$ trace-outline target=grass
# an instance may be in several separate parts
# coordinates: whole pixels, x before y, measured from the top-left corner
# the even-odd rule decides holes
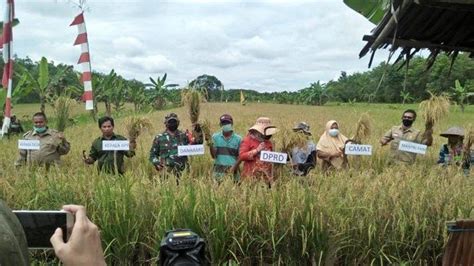
[[[224,113],[233,114],[237,133],[243,135],[259,116],[268,116],[280,128],[291,126],[300,121],[306,121],[311,127],[316,142],[328,120],[335,119],[340,123],[340,132],[347,136],[355,135],[358,120],[362,113],[368,113],[373,121],[372,133],[367,143],[375,146],[375,156],[361,158],[349,170],[325,175],[317,169],[307,177],[293,177],[286,166],[277,167],[278,178],[272,190],[259,183],[236,186],[230,179],[217,186],[210,176],[212,162],[209,155],[191,158],[191,170],[177,186],[173,179],[161,180],[147,161],[154,132],[144,132],[137,140],[137,156],[126,161],[127,173],[121,177],[97,174],[93,168],[82,164],[82,153],[100,133],[95,123],[80,124],[66,129],[65,135],[72,144],[72,151],[63,158],[63,167],[46,173],[41,169],[14,169],[12,155],[17,153],[15,139],[0,141],[0,170],[0,195],[14,209],[57,209],[66,203],[85,204],[92,219],[101,228],[103,243],[108,263],[124,265],[156,263],[161,238],[166,231],[175,228],[190,228],[206,239],[208,253],[214,264],[230,263],[247,265],[270,264],[290,265],[303,264],[379,265],[384,264],[440,264],[443,247],[447,239],[445,221],[461,218],[474,218],[474,182],[472,177],[465,177],[456,169],[442,169],[435,165],[438,149],[445,139],[438,136],[440,132],[453,125],[466,126],[474,112],[474,106],[469,106],[463,114],[452,107],[448,117],[439,121],[434,129],[434,145],[425,156],[420,156],[413,167],[387,167],[387,149],[377,146],[378,140],[390,127],[399,123],[403,109],[416,106],[355,104],[351,106],[334,105],[319,107],[251,103],[247,105],[206,103],[201,105],[201,118],[208,118],[213,127],[217,128],[219,116]],[[161,111],[147,115],[158,132],[164,130],[163,118],[167,112]],[[186,108],[172,109],[181,119],[181,129],[191,127]],[[126,133],[125,118],[117,118],[116,133]],[[36,254],[35,263],[45,264],[44,254]],[[285,136],[276,134],[274,142],[279,143]],[[414,125],[421,129],[424,124],[421,118]]]

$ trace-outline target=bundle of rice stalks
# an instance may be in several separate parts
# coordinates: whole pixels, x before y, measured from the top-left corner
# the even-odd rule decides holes
[[[133,116],[128,118],[125,123],[129,139],[130,140],[136,140],[141,133],[147,130],[151,130],[152,128],[152,124],[150,120],[146,118],[138,117]]]
[[[425,131],[431,131],[436,123],[440,121],[444,117],[448,115],[449,111],[450,102],[448,97],[444,95],[436,96],[430,92],[431,96],[430,99],[421,102],[419,106],[422,116],[425,120]]]
[[[205,141],[208,143],[212,143],[211,127],[210,122],[208,119],[205,119],[204,122],[201,123],[201,129],[203,133]]]
[[[309,136],[306,135],[302,132],[296,132],[291,129],[284,128],[281,133],[278,134],[279,138],[279,145],[277,146],[281,147],[281,151],[287,153],[291,153],[292,149],[296,147],[299,148],[305,148],[307,145],[308,140]]]
[[[362,143],[362,141],[367,139],[370,135],[372,130],[372,120],[369,115],[368,113],[363,113],[360,117],[357,123],[356,128],[356,132],[352,140],[357,143]]]
[[[60,96],[53,102],[53,106],[56,118],[56,129],[61,132],[64,132],[69,123],[70,119],[69,120],[71,110],[75,101],[67,96]]]
[[[466,133],[464,139],[463,161],[463,162],[469,165],[471,158],[471,151],[474,144],[474,128],[471,124],[466,131]]]
[[[192,89],[183,90],[182,97],[182,104],[188,108],[188,112],[190,117],[191,123],[194,124],[199,120],[200,110],[200,104],[203,98],[200,92],[195,89],[190,88]]]

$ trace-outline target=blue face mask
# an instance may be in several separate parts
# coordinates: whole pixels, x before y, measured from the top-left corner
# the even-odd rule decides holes
[[[331,137],[337,137],[339,133],[339,130],[337,129],[330,129],[329,132],[328,132]]]
[[[44,133],[47,129],[47,127],[36,127],[34,126],[33,128],[36,133],[40,134]]]
[[[233,131],[233,127],[232,124],[227,124],[222,126],[222,131],[226,133],[231,132]]]

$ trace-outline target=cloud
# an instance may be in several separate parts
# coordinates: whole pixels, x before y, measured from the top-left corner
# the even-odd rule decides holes
[[[150,76],[163,75],[166,71],[170,83],[184,84],[204,73],[215,75],[224,83],[226,88],[242,88],[262,90],[296,90],[318,80],[325,82],[338,76],[342,69],[349,73],[366,70],[368,59],[358,60],[358,54],[363,45],[362,36],[370,32],[374,25],[339,1],[327,0],[316,1],[264,0],[232,0],[214,1],[200,0],[158,1],[134,0],[113,0],[109,1],[89,1],[89,10],[85,13],[90,43],[93,69],[107,73],[112,69],[127,78],[135,78],[146,82]],[[65,0],[50,0],[36,1],[17,1],[16,13],[22,23],[14,29],[15,52],[21,57],[29,56],[37,61],[42,55],[53,61],[75,65],[81,48],[72,46],[78,30],[68,25],[79,11]],[[374,64],[386,59],[386,53],[381,52],[375,57]]]

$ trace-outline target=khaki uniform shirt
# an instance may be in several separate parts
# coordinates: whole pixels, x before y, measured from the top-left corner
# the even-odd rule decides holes
[[[399,144],[401,140],[417,143],[422,143],[422,135],[420,130],[415,129],[411,127],[404,130],[402,125],[398,126],[393,126],[390,130],[386,132],[382,139],[389,141],[391,141],[390,145],[391,155],[390,153],[391,162],[402,162],[411,164],[415,162],[416,156],[417,154],[398,150]]]
[[[20,150],[20,156],[14,165],[21,165],[27,162],[37,164],[44,164],[49,165],[53,163],[58,165],[60,162],[60,156],[68,153],[70,149],[70,143],[65,140],[67,139],[60,139],[58,135],[60,133],[56,130],[48,128],[45,133],[39,134],[32,130],[29,131],[23,135],[23,139],[28,140],[40,140],[40,150]]]

